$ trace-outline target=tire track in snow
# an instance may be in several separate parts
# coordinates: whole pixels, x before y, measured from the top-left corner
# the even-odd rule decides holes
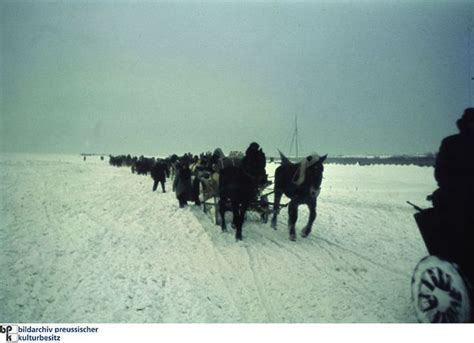
[[[287,216],[284,212],[278,219],[278,226],[284,228],[277,237],[273,237],[273,231],[261,230],[265,225],[253,223],[253,220],[245,220],[244,232],[248,232],[246,240],[259,237],[254,242],[262,244],[249,246],[244,245],[249,257],[249,266],[253,273],[255,288],[258,293],[259,300],[266,312],[268,320],[275,321],[275,312],[271,304],[268,300],[268,294],[274,295],[275,289],[265,287],[260,272],[261,268],[257,263],[258,256],[254,253],[262,254],[259,249],[255,250],[266,242],[287,252],[289,256],[296,258],[296,264],[304,264],[302,276],[306,273],[322,273],[327,278],[332,280],[333,285],[339,289],[339,293],[351,300],[352,306],[359,306],[369,312],[383,313],[383,302],[373,301],[374,293],[366,291],[374,288],[370,276],[379,277],[380,272],[367,273],[367,268],[363,268],[369,264],[375,266],[382,271],[388,271],[396,275],[405,276],[407,275],[398,269],[376,261],[343,245],[321,236],[315,232],[309,238],[296,242],[289,242],[287,235]],[[308,244],[316,248],[328,258],[331,262],[326,268],[317,263],[312,260],[316,257],[308,250]],[[302,212],[298,222],[307,220],[307,213]],[[385,295],[374,289],[379,298]],[[305,244],[307,249],[301,249],[301,243]],[[286,235],[284,242],[278,239]],[[295,262],[288,261],[289,265],[295,265]],[[207,215],[207,219],[211,222],[211,218]]]
[[[406,273],[402,271],[385,264],[380,263],[351,249],[345,247],[339,244],[323,238],[319,235],[315,237],[316,231],[315,233],[313,229],[312,235],[305,239],[311,242],[318,240],[325,242],[329,245],[350,253],[356,256],[361,259],[366,261],[376,266],[385,270],[391,271],[392,273],[397,274],[402,276],[406,276]],[[277,222],[279,228],[282,224],[285,225],[285,219],[280,215]],[[307,213],[299,217],[298,221],[302,220],[307,222]],[[329,254],[335,256],[330,249],[326,249]],[[314,225],[317,225],[319,223],[315,221]],[[283,216],[288,217],[284,213]]]
[[[261,314],[265,317],[264,321],[276,322],[274,311],[269,301],[265,295],[265,288],[262,281],[258,275],[261,266],[257,265],[257,259],[245,242],[229,242],[228,248],[236,249],[241,252],[238,257],[243,257],[242,252],[247,257],[248,269],[242,273],[239,268],[233,268],[233,263],[238,263],[240,268],[242,266],[241,259],[237,261],[227,259],[225,255],[231,253],[230,249],[223,250],[221,239],[215,239],[218,237],[224,238],[230,232],[224,233],[217,233],[221,228],[212,224],[205,224],[200,220],[210,220],[209,215],[201,212],[199,214],[195,213],[197,218],[210,239],[215,253],[224,263],[220,262],[221,270],[225,268],[225,272],[229,273],[232,280],[237,280],[242,287],[239,288],[246,290],[248,294],[239,294],[252,300],[249,304],[253,304],[250,315],[259,316],[251,321],[257,320],[262,321]],[[233,301],[241,314],[241,317],[245,319],[249,317],[249,308],[240,304],[236,297],[235,289],[239,289],[234,283],[230,286],[227,286],[228,292],[232,295]],[[250,284],[249,286],[241,276],[248,272]],[[229,281],[225,279],[221,274],[221,279],[227,284]],[[255,300],[262,306],[255,307]],[[216,229],[216,234],[212,232],[211,226]],[[235,231],[231,228],[230,234],[233,236]]]
[[[328,272],[327,269],[323,268],[312,261],[303,255],[300,251],[296,252],[295,249],[299,249],[297,243],[293,242],[287,243],[286,245],[264,235],[259,233],[259,236],[267,240],[290,254],[295,257],[296,257],[299,262],[310,265],[316,269],[317,271],[322,272],[328,276],[335,279],[340,282],[344,281],[337,277],[332,273]],[[331,251],[326,251],[333,261],[335,261],[334,255]],[[289,247],[295,247],[294,249]]]
[[[230,298],[233,305],[238,311],[241,318],[245,318],[245,311],[235,297],[235,292],[231,289],[236,288],[234,284],[230,285],[233,287],[228,286],[229,281],[223,275],[228,273],[232,273],[229,263],[219,248],[215,238],[214,235],[208,225],[203,225],[202,218],[208,219],[209,215],[202,212],[198,213],[196,211],[192,211],[201,225],[203,230],[207,236],[210,244],[213,250],[213,254],[217,262],[217,266],[219,270],[218,275],[222,282],[226,288],[226,292],[229,300]],[[220,225],[219,227],[211,223],[211,225],[220,229]],[[200,206],[198,210],[201,210]]]
[[[250,252],[250,248],[245,245],[245,250],[248,256],[248,261],[253,277],[254,282],[257,290],[258,296],[267,314],[267,318],[272,322],[277,322],[274,314],[275,312],[271,304],[265,295],[262,291],[264,288],[263,284],[259,276],[257,271],[256,264],[258,264],[260,270],[262,269],[260,263],[255,257],[254,254]]]
[[[318,287],[317,279],[333,280],[324,282],[320,285],[326,288],[337,288],[337,292],[341,298],[351,299],[352,306],[371,303],[371,294],[366,290],[370,288],[368,282],[359,274],[350,268],[346,270],[330,267],[338,263],[337,253],[321,249],[307,249],[313,247],[306,239],[302,239],[300,244],[290,241],[285,237],[285,241],[278,241],[273,230],[269,231],[257,230],[252,230],[252,236],[256,236],[259,238],[253,240],[260,245],[252,245],[252,251],[258,251],[262,254],[261,249],[268,243],[270,243],[270,251],[280,254],[285,261],[286,265],[292,268],[292,274],[297,278],[287,284],[291,287],[294,282],[298,283],[302,280],[306,280],[308,275],[320,275],[315,280],[314,287]],[[301,307],[314,308],[317,304],[303,297],[299,302]],[[266,292],[278,297],[277,288],[268,288]],[[284,256],[292,256],[296,259],[292,261]],[[272,309],[270,309],[274,315],[276,312]],[[329,259],[332,263],[325,263]],[[283,237],[280,233],[278,236]],[[320,264],[324,262],[324,266]]]
[[[358,253],[351,249],[343,247],[337,243],[332,242],[324,238],[318,236],[317,240],[324,242],[329,245],[332,246],[336,247],[340,249],[356,256],[361,259],[366,261],[376,266],[385,270],[391,271],[392,273],[397,274],[401,276],[405,276],[408,274],[405,272],[401,271],[397,269],[381,263],[377,262],[370,258]]]
[[[338,284],[342,285],[349,290],[352,295],[357,294],[357,296],[368,301],[371,299],[371,295],[366,292],[367,287],[371,282],[362,277],[362,275],[352,268],[337,268],[334,270],[328,268],[324,268],[312,261],[313,256],[305,256],[306,251],[296,242],[292,242],[288,241],[280,243],[263,232],[256,231],[252,234],[257,234],[261,239],[266,240],[272,243],[276,246],[295,257],[296,257],[297,261],[305,265],[314,268],[317,272],[322,273],[328,277],[335,280]],[[342,258],[330,249],[327,249],[318,244],[317,247],[322,248],[330,259],[335,264],[342,259],[345,265],[351,265],[346,260]],[[311,241],[307,237],[305,242]],[[342,274],[350,275],[344,277]],[[344,272],[340,275],[339,275],[341,271]]]

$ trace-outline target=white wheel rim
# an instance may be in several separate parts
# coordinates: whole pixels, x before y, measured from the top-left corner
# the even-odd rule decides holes
[[[469,321],[470,313],[470,302],[468,290],[466,285],[456,266],[449,262],[434,256],[428,256],[421,260],[415,269],[412,281],[412,297],[415,307],[416,314],[419,321],[424,323],[453,322],[465,322]]]

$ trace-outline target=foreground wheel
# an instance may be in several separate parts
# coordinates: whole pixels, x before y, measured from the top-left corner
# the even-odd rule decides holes
[[[412,279],[412,299],[414,303],[416,315],[419,321],[423,323],[461,323],[470,321],[471,301],[468,288],[456,264],[447,261],[434,256],[427,256],[420,261],[416,267]]]

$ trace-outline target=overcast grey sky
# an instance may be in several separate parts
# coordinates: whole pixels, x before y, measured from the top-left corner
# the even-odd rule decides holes
[[[220,146],[225,150],[244,150],[251,141],[259,141],[267,155],[275,155],[278,148],[288,151],[295,116],[298,115],[299,137],[303,151],[336,154],[389,154],[435,152],[444,136],[456,132],[455,121],[466,107],[471,106],[471,53],[474,5],[473,1],[367,1],[284,3],[113,3],[109,2],[69,3],[1,3],[1,85],[0,150],[5,152],[86,152],[163,154],[208,151]]]

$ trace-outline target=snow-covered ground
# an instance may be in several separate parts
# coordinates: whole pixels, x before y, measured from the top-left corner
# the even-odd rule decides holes
[[[348,166],[326,165],[317,217],[312,236],[292,242],[288,239],[286,210],[282,210],[276,232],[267,224],[261,224],[256,213],[250,213],[244,225],[244,241],[236,243],[233,232],[223,233],[201,209],[193,205],[181,210],[168,181],[166,193],[152,192],[152,178],[131,174],[129,168],[116,168],[94,156],[84,162],[80,156],[42,155],[0,155],[0,322],[117,322],[121,323],[202,322],[289,322],[293,323],[348,322],[416,322],[410,296],[410,280],[415,265],[427,253],[412,216],[414,210],[404,202],[410,200],[427,208],[425,197],[435,189],[432,168],[409,166]],[[302,228],[309,212],[301,206],[297,227]],[[274,165],[268,165],[269,175],[273,174]]]

